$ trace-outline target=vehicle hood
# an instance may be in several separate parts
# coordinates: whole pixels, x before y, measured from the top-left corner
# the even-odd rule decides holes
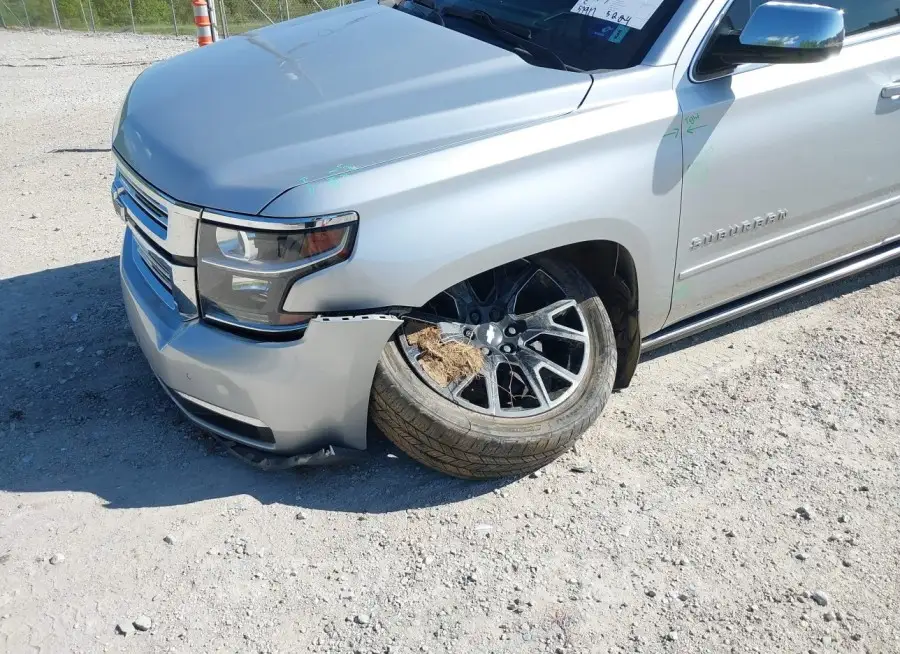
[[[135,80],[123,106],[113,144],[117,153],[149,182],[181,202],[223,210],[255,214],[288,188],[401,158],[567,113],[577,108],[591,86],[591,75],[532,66],[511,52],[368,0],[229,38],[152,65]]]

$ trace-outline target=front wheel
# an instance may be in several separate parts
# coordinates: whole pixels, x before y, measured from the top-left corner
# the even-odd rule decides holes
[[[383,352],[375,373],[371,402],[372,420],[395,445],[423,464],[457,477],[479,479],[524,474],[542,467],[568,450],[599,415],[611,394],[616,371],[616,341],[609,317],[594,288],[572,264],[543,255],[506,264],[451,287],[411,314]]]

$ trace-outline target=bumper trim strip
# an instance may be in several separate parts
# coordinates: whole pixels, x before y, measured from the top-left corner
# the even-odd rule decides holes
[[[245,422],[249,419],[243,416],[236,418],[239,414],[227,411],[193,397],[170,388],[161,380],[157,378],[163,388],[175,404],[189,420],[218,436],[249,446],[255,449],[272,450],[277,446],[275,442],[270,443],[255,439],[248,438],[207,421],[188,410],[182,401],[182,395],[184,400],[190,401],[211,411],[241,422]],[[261,421],[255,420],[252,426],[270,431]]]
[[[222,415],[232,419],[252,425],[259,428],[268,429],[267,425],[258,419],[247,416],[219,407],[200,399],[176,390],[175,393],[184,399],[200,406],[208,410]]]

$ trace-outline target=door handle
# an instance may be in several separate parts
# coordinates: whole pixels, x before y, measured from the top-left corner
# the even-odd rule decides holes
[[[900,81],[893,83],[886,86],[881,90],[881,97],[887,99],[895,99],[900,98]]]

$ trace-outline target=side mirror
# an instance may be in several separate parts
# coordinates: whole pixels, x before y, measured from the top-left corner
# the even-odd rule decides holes
[[[810,63],[822,61],[841,51],[845,32],[843,12],[826,6],[773,1],[760,5],[752,14],[743,30],[738,33],[726,31],[717,36],[704,57],[729,67],[744,64]]]

